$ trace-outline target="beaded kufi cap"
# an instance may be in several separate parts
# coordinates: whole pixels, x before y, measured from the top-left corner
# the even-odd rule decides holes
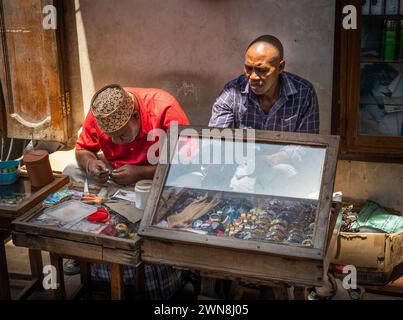
[[[96,92],[91,101],[91,110],[97,122],[99,127],[103,132],[108,133],[114,132],[120,129],[127,124],[133,113],[134,109],[134,102],[126,91],[120,85],[113,84],[104,87]]]

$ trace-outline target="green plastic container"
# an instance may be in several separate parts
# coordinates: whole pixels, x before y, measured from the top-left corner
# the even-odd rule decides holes
[[[402,61],[403,61],[403,19],[401,20],[400,21],[400,41],[399,56],[399,60]],[[403,8],[403,0],[401,1],[401,5]]]
[[[388,62],[393,61],[396,59],[396,54],[395,56],[397,45],[397,40],[398,22],[395,20],[385,20],[384,27],[383,49],[383,57],[384,61]]]

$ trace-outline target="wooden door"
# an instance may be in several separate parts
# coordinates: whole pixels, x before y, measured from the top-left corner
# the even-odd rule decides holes
[[[61,49],[61,10],[57,10],[59,1],[51,0],[47,1],[35,0],[0,0],[0,80],[4,97],[5,111],[7,126],[7,136],[14,138],[42,140],[65,142],[68,140],[68,119],[70,112],[68,95],[65,91],[63,76],[63,67]],[[44,10],[45,6],[53,5],[57,13],[56,29],[44,28],[43,20],[49,18],[50,11]]]

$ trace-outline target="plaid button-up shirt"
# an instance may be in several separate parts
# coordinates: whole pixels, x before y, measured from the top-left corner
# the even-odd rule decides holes
[[[228,83],[218,97],[213,106],[212,115],[209,123],[209,127],[227,128],[233,125],[237,128],[252,128],[262,130],[285,131],[312,133],[319,133],[319,110],[317,98],[313,85],[305,79],[287,72],[280,73],[280,93],[279,97],[270,110],[268,114],[264,113],[259,104],[257,96],[251,91],[246,77],[242,75]]]

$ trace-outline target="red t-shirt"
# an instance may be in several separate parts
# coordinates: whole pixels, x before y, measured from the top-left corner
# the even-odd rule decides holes
[[[140,111],[141,123],[141,127],[138,135],[132,143],[126,144],[114,144],[108,136],[98,126],[96,120],[91,111],[88,114],[84,122],[82,131],[76,143],[76,150],[88,150],[96,153],[102,150],[105,157],[112,165],[115,169],[127,164],[138,165],[146,165],[150,163],[147,160],[147,151],[155,141],[147,141],[147,135],[151,129],[163,129],[166,133],[170,125],[171,121],[176,121],[180,125],[189,125],[186,115],[177,101],[173,96],[164,90],[151,88],[123,88],[127,91],[133,94],[137,99]]]

